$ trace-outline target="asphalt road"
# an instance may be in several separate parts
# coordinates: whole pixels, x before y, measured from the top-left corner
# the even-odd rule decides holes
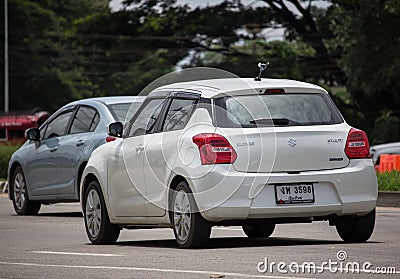
[[[38,216],[16,216],[11,203],[5,195],[0,195],[0,278],[253,278],[376,278],[400,278],[400,209],[388,208],[379,208],[377,212],[377,222],[374,234],[368,243],[360,244],[344,244],[337,235],[335,229],[324,222],[304,224],[278,225],[271,238],[263,240],[248,240],[239,227],[223,227],[213,228],[211,240],[207,248],[199,250],[180,250],[175,243],[172,230],[166,229],[123,231],[116,245],[106,246],[91,245],[86,237],[83,221],[78,204],[59,204],[43,207]],[[349,264],[350,273],[345,274],[346,264],[357,263],[361,266],[366,262],[369,269],[393,267],[397,270],[395,274],[367,274],[361,270],[359,274],[352,272]],[[313,261],[318,267],[324,262],[328,262],[316,273],[308,273],[308,265]],[[267,258],[269,268],[265,271],[265,260]],[[277,266],[281,262],[280,269],[288,273],[280,273]],[[338,251],[340,256],[343,261],[338,260]],[[271,267],[272,261],[277,263]]]

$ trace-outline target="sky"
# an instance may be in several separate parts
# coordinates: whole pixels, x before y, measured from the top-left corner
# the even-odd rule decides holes
[[[195,8],[199,6],[202,7],[209,5],[210,6],[218,4],[224,1],[222,0],[179,0],[176,2],[183,4],[188,4],[190,7]],[[251,4],[255,3],[254,4],[259,6],[266,5],[260,1],[256,0],[242,0],[242,3],[245,5]],[[111,0],[110,5],[113,10],[117,10],[121,5],[122,0]]]
[[[204,7],[208,5],[211,6],[221,3],[224,0],[177,0],[178,3],[183,4],[188,4],[192,8],[200,7]],[[262,33],[263,37],[268,41],[275,40],[282,40],[284,35],[284,29],[281,28],[277,29],[266,28]],[[267,4],[260,0],[242,0],[242,5],[252,5],[253,7],[262,6],[267,6]],[[122,7],[121,2],[124,0],[112,0],[110,3],[110,7],[114,10],[118,10]],[[322,0],[323,1],[314,1],[314,5],[321,7],[326,7],[328,6],[327,2]],[[291,5],[289,2],[288,4],[289,10]],[[294,5],[292,10],[295,10]]]
[[[178,3],[187,4],[191,7],[193,8],[200,7],[198,6],[203,7],[208,5],[210,6],[218,4],[224,1],[222,0],[177,0]],[[247,5],[266,6],[268,5],[264,2],[260,0],[241,0],[242,4]],[[117,10],[121,5],[122,0],[112,0],[110,4],[113,10]],[[314,4],[321,7],[325,7],[330,4],[325,1],[315,1]]]
[[[178,3],[183,4],[187,4],[192,8],[200,7],[204,7],[208,5],[211,6],[221,3],[224,0],[177,0]],[[284,31],[283,29],[266,29],[262,32],[264,37],[268,40],[282,40]],[[247,5],[265,6],[267,5],[263,2],[258,0],[241,0],[242,4]],[[110,3],[110,8],[111,6],[112,10],[117,10],[121,8],[122,6],[121,4],[122,0],[112,0]]]

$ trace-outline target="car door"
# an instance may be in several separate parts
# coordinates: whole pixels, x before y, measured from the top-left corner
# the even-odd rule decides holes
[[[169,187],[168,182],[171,171],[174,167],[175,162],[179,152],[183,130],[192,114],[194,106],[197,102],[197,98],[181,97],[179,98],[172,98],[168,103],[164,118],[160,123],[159,127],[160,133],[156,133],[148,135],[144,153],[143,171],[146,184],[146,193],[147,199],[146,204],[147,216],[164,216],[167,202],[167,191]]]
[[[74,194],[77,190],[75,186],[76,184],[76,177],[83,158],[88,158],[93,148],[94,142],[92,139],[94,131],[100,119],[99,113],[93,107],[87,106],[78,106],[74,114],[67,134],[63,137],[62,142],[57,151],[57,173],[59,189],[59,194],[62,195]]]
[[[109,200],[112,205],[113,216],[121,217],[146,216],[145,206],[146,196],[146,188],[143,170],[144,152],[149,135],[153,133],[158,122],[158,118],[165,102],[165,99],[148,99],[139,111],[128,124],[125,138],[122,141],[120,148],[115,149],[114,154],[110,154],[109,166]],[[119,168],[125,171],[118,171]]]
[[[57,153],[62,141],[62,138],[65,134],[74,110],[71,108],[61,112],[51,120],[48,124],[41,128],[41,141],[35,142],[28,160],[26,164],[26,176],[27,182],[30,192],[33,196],[51,196],[56,195],[59,193],[57,169]]]

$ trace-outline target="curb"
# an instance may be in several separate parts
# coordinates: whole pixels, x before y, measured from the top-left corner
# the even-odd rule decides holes
[[[388,207],[400,207],[400,192],[396,191],[379,191],[378,195],[377,206]]]
[[[8,182],[6,181],[1,181],[0,184],[0,193],[7,193],[8,191]]]

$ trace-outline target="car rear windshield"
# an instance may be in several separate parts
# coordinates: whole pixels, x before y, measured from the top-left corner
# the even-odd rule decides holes
[[[137,111],[141,104],[140,102],[135,102],[133,103],[125,103],[109,104],[108,107],[113,115],[115,116],[117,121],[124,122],[125,122],[126,118],[128,112],[132,105],[132,111]]]
[[[282,94],[247,95],[245,96],[231,96],[215,99],[216,109],[216,123],[218,127],[240,127],[247,128],[267,126],[298,126],[321,125],[327,125],[343,123],[343,120],[338,110],[331,99],[328,94],[308,93],[286,93]]]

